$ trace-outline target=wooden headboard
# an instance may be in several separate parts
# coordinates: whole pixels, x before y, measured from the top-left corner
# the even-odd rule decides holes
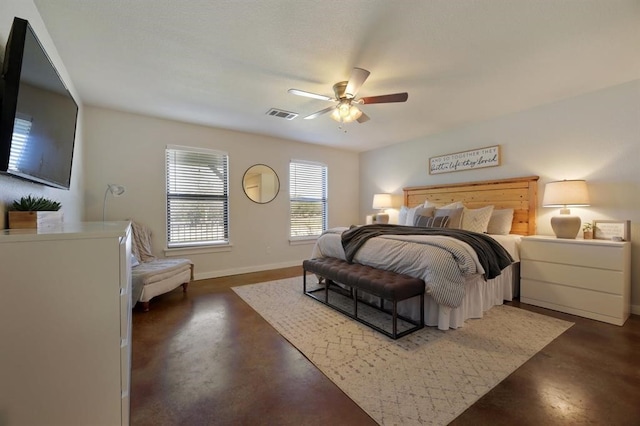
[[[496,209],[514,208],[514,216],[511,234],[532,235],[536,234],[537,186],[538,176],[525,177],[485,181],[436,185],[403,188],[404,196],[404,204],[408,207],[414,207],[428,200],[434,203],[443,205],[458,201],[462,201],[467,208],[477,208],[493,204]]]

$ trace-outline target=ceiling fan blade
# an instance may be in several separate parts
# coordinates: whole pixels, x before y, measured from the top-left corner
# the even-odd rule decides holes
[[[356,121],[361,124],[370,120],[370,117],[363,112],[361,115]]]
[[[305,117],[303,118],[306,119],[313,119],[319,116],[329,112],[335,109],[336,108],[335,104],[334,106],[328,107],[322,110],[316,112],[312,114]]]
[[[333,101],[334,99],[330,97],[323,95],[313,93],[300,90],[296,89],[289,89],[287,92],[295,95],[307,97],[322,100]]]
[[[386,103],[403,102],[407,101],[408,97],[407,91],[402,93],[398,93],[394,94],[384,95],[368,97],[364,97],[358,100],[359,103],[366,104]]]
[[[354,68],[352,71],[349,79],[344,93],[346,97],[350,98],[354,98],[357,93],[362,85],[366,80],[370,74],[370,72],[364,69],[360,68]]]

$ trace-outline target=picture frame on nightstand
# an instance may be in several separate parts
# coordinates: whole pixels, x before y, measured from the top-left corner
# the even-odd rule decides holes
[[[630,220],[594,220],[593,225],[594,239],[601,240],[626,241],[630,241]]]

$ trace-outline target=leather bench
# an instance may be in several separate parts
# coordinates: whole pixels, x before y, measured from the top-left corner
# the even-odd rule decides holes
[[[327,257],[307,260],[303,261],[303,290],[305,294],[374,329],[394,339],[398,338],[424,327],[424,300],[425,284],[423,280],[403,274],[378,269],[362,264],[352,263],[336,258]],[[390,332],[358,316],[358,303],[364,303],[390,315],[392,320],[392,331]],[[353,313],[329,303],[329,291],[336,282],[349,288],[348,296],[352,299],[353,307]],[[397,314],[397,302],[418,296],[420,297],[420,321],[414,321]],[[306,272],[314,273],[324,281],[324,287],[307,291]],[[380,298],[379,306],[372,305],[358,298],[358,290]],[[398,318],[414,326],[398,333]],[[384,310],[384,301],[390,301],[392,311]],[[324,300],[314,294],[320,291],[324,291]]]

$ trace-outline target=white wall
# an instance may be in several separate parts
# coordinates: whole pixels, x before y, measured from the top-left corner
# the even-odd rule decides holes
[[[329,227],[355,223],[358,219],[359,184],[358,157],[356,153],[263,136],[194,125],[94,107],[85,107],[86,148],[86,215],[89,220],[102,220],[103,196],[108,182],[126,185],[126,194],[117,198],[108,196],[106,210],[106,220],[134,219],[152,228],[154,254],[162,256],[166,246],[165,149],[166,145],[178,145],[216,149],[229,153],[230,185],[230,239],[233,246],[229,252],[212,252],[184,255],[195,262],[196,279],[298,265],[311,254],[312,244],[290,245],[288,238],[289,232],[288,170],[291,158],[325,163],[328,167],[329,213]],[[275,200],[267,204],[256,204],[247,198],[242,188],[242,179],[245,172],[251,165],[261,163],[271,166],[279,176],[281,189]]]
[[[47,53],[79,106],[78,125],[76,137],[70,190],[62,190],[37,184],[0,174],[0,230],[8,227],[6,212],[13,201],[27,195],[41,196],[61,201],[65,222],[79,221],[83,220],[83,201],[84,197],[83,174],[83,128],[82,124],[83,110],[82,104],[64,65],[42,20],[32,0],[1,0],[0,5],[0,50],[4,59],[4,50],[11,28],[12,23],[15,16],[28,20]]]
[[[572,213],[580,216],[584,222],[599,219],[632,220],[632,311],[640,315],[640,80],[524,111],[440,134],[361,154],[360,159],[361,183],[360,216],[370,213],[373,194],[377,192],[392,192],[399,208],[402,202],[402,187],[409,186],[462,182],[534,175],[540,176],[539,187],[538,234],[553,235],[549,220],[559,209],[541,208],[545,182],[566,179],[586,179],[589,188],[592,206],[571,209]],[[493,145],[501,145],[502,165],[497,167],[435,175],[428,175],[428,161],[430,157]]]

